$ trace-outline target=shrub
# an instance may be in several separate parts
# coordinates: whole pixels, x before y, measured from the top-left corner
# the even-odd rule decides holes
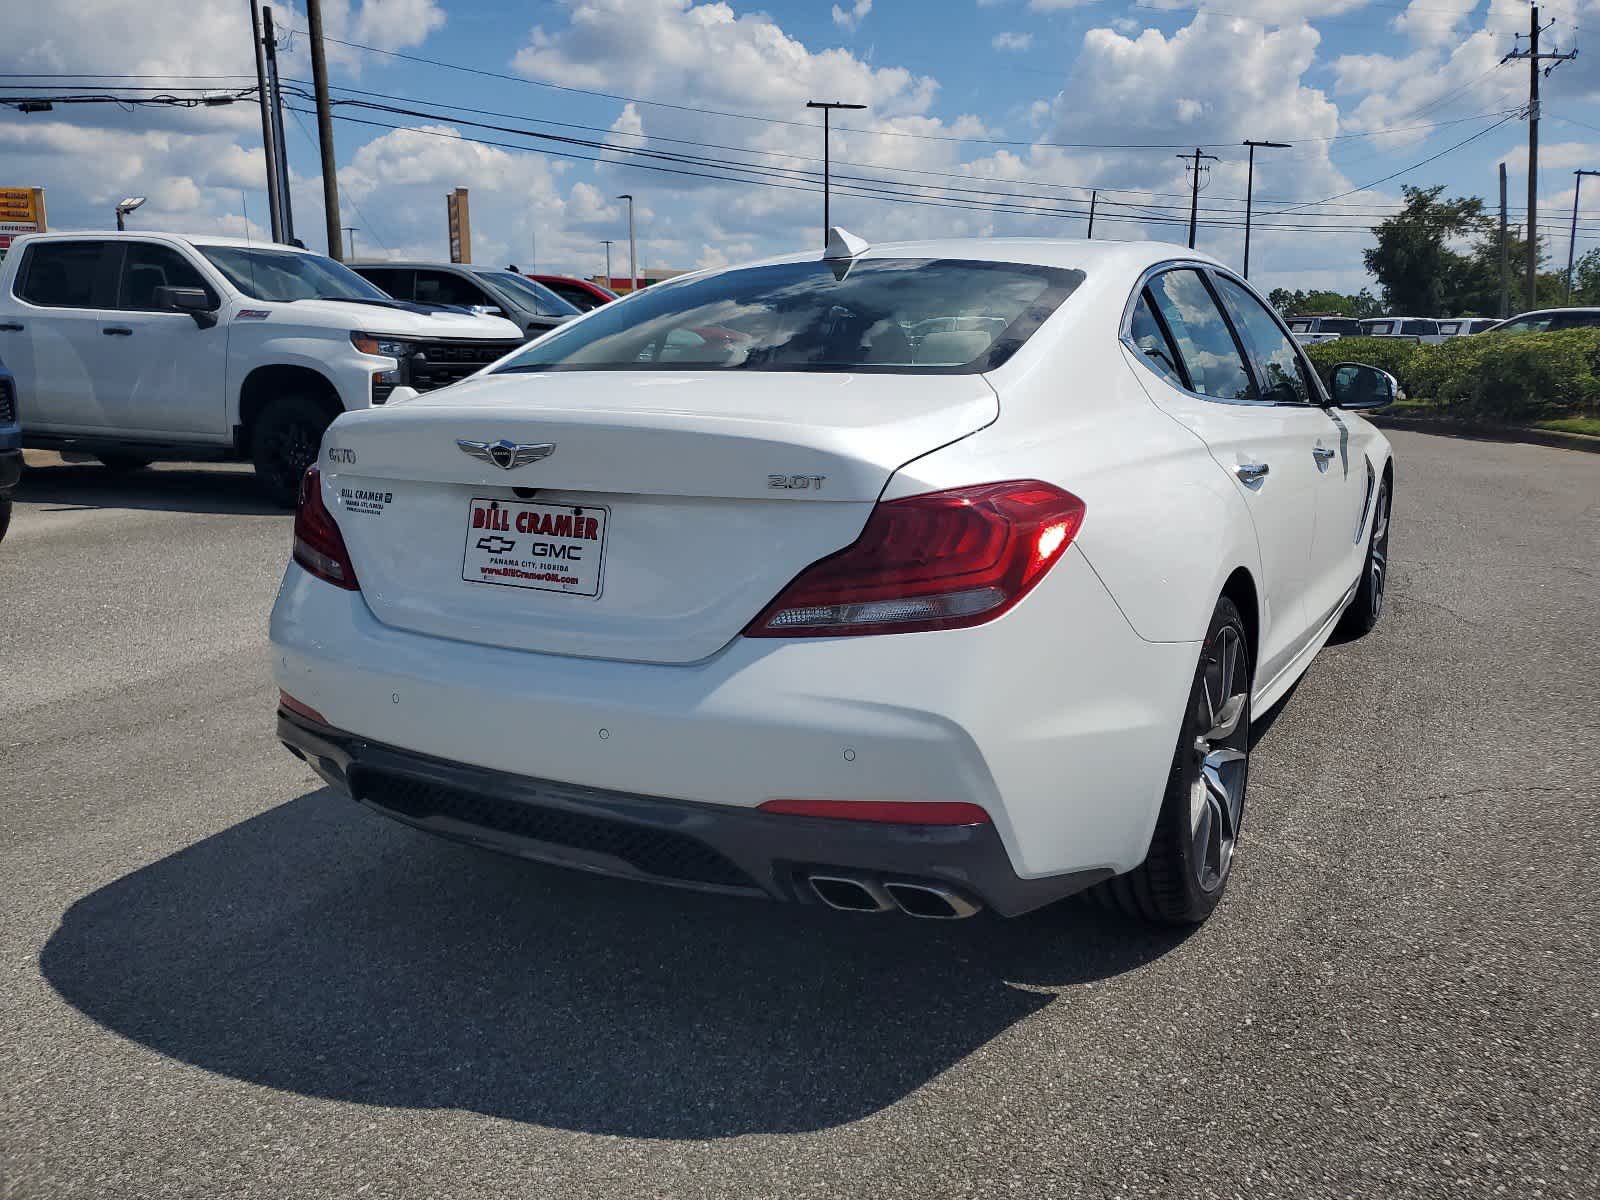
[[[1412,399],[1428,401],[1453,416],[1468,420],[1526,423],[1547,419],[1600,414],[1600,328],[1544,333],[1475,335],[1450,339],[1435,347],[1393,339],[1352,338],[1307,347],[1314,364],[1326,379],[1335,363],[1345,361],[1365,362],[1394,374]]]

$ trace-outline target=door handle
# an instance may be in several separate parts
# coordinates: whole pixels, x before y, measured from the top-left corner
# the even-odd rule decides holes
[[[1330,448],[1315,446],[1312,451],[1314,458],[1321,464],[1325,465],[1335,457],[1336,451]]]
[[[20,332],[24,330],[24,324],[17,322],[7,322],[5,323],[0,323],[0,332]]]
[[[1267,476],[1269,472],[1269,465],[1265,463],[1242,463],[1235,467],[1235,475],[1247,486],[1259,485]]]
[[[112,326],[102,327],[102,333],[107,336],[130,336],[134,333],[130,327]]]

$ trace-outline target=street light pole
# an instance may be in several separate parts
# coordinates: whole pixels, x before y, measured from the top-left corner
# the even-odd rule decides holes
[[[1292,144],[1269,141],[1246,140],[1242,143],[1249,148],[1249,158],[1247,178],[1247,201],[1244,242],[1243,277],[1248,280],[1250,265],[1251,224],[1253,205],[1253,162],[1255,148],[1290,148]]]
[[[1566,304],[1570,307],[1572,300],[1576,227],[1582,178],[1586,176],[1600,176],[1600,171],[1579,169],[1574,171],[1575,185],[1571,227],[1569,238],[1569,253],[1566,274]]]
[[[254,46],[259,104],[261,115],[263,145],[267,179],[267,191],[272,241],[277,244],[283,241],[281,201],[279,190],[279,178],[275,155],[276,147],[270,94],[267,82],[259,0],[250,0],[252,13],[252,33]]]
[[[605,249],[605,260],[606,264],[605,271],[605,286],[609,289],[613,283],[612,274],[611,247],[614,242],[609,239],[604,239],[602,243]]]
[[[861,104],[835,101],[825,102],[812,100],[807,102],[806,107],[812,109],[821,109],[824,114],[824,203],[823,242],[826,247],[831,224],[830,202],[831,198],[831,110],[863,110],[868,106]]]
[[[629,291],[630,295],[636,293],[638,289],[636,245],[635,236],[634,213],[634,198],[632,194],[621,194],[616,198],[628,201],[628,229],[630,276]]]

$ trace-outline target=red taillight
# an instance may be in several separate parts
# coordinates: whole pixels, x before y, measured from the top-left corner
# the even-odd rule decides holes
[[[296,699],[280,689],[279,696],[279,705],[288,711],[324,725],[328,724],[327,719],[317,710]]]
[[[308,468],[302,480],[294,527],[293,559],[315,576],[339,587],[354,591],[361,590],[339,527],[322,500],[319,468],[314,465]]]
[[[1015,605],[1062,555],[1082,525],[1085,506],[1077,497],[1049,484],[1031,480],[989,484],[915,496],[877,504],[855,543],[805,569],[743,632],[750,637],[833,636],[959,628],[991,621]]]
[[[988,813],[978,805],[962,802],[818,800],[776,799],[759,804],[760,811],[778,814],[846,819],[871,822],[946,826],[987,824],[992,821]]]

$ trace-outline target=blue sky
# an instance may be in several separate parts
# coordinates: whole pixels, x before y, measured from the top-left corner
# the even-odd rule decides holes
[[[840,119],[833,146],[838,174],[856,176],[834,193],[834,220],[875,241],[934,235],[1082,236],[1090,188],[1101,188],[1096,235],[1184,240],[1187,178],[1178,150],[1200,144],[1219,157],[1206,176],[1199,246],[1238,264],[1245,137],[1293,142],[1258,159],[1252,277],[1266,286],[1359,288],[1369,227],[1399,204],[1401,183],[1444,184],[1451,193],[1496,198],[1496,163],[1509,164],[1514,222],[1525,204],[1526,65],[1497,65],[1530,15],[1522,0],[1218,0],[1100,0],[863,0],[752,5],[671,0],[547,0],[523,5],[460,0],[325,0],[336,95],[419,110],[424,117],[342,108],[341,113],[399,129],[340,121],[336,135],[345,218],[362,256],[445,255],[444,193],[459,185],[472,191],[475,258],[591,275],[602,266],[601,238],[613,238],[620,273],[627,230],[617,192],[634,192],[644,267],[715,265],[813,245],[820,235],[820,198],[814,191],[820,140],[806,97],[866,102],[869,110]],[[26,116],[0,109],[0,185],[46,185],[55,227],[105,227],[121,194],[150,195],[134,224],[186,231],[266,229],[258,118],[252,105],[190,110],[82,106]],[[102,0],[79,0],[9,15],[0,68],[17,85],[23,75],[98,74],[97,91],[137,73],[195,87],[195,75],[251,72],[246,0],[155,0],[140,10]],[[1574,168],[1600,166],[1600,55],[1561,65],[1545,82],[1540,218],[1553,260],[1564,262]],[[313,248],[323,246],[317,154],[294,116],[288,128],[298,232]],[[1600,0],[1544,5],[1546,48],[1600,39]],[[597,163],[554,157],[555,144],[463,124],[469,120],[604,142],[616,150],[564,147]],[[1590,181],[1578,253],[1600,239],[1600,181]],[[292,31],[283,50],[286,76],[309,78],[305,34]],[[291,31],[304,30],[304,13],[275,4]],[[486,72],[476,75],[395,56],[420,56]]]

